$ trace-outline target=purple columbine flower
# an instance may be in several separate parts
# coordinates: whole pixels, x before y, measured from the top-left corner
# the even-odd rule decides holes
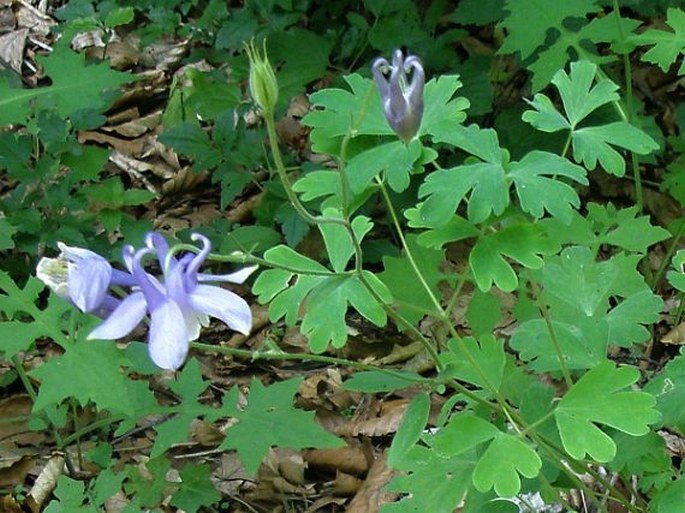
[[[377,58],[372,65],[372,72],[381,96],[382,107],[387,120],[391,127],[402,140],[406,142],[410,140],[418,133],[424,109],[423,92],[425,81],[425,74],[421,61],[417,56],[410,55],[405,59],[401,50],[397,49],[393,53],[392,66],[383,58]],[[413,69],[412,77],[409,83],[407,76]],[[385,75],[390,72],[389,80]]]
[[[221,320],[233,329],[247,335],[251,329],[252,317],[249,306],[244,300],[234,293],[216,286],[201,284],[207,281],[224,281],[241,284],[257,267],[251,267],[226,275],[199,274],[198,269],[211,251],[210,241],[202,235],[193,234],[192,239],[201,241],[204,247],[197,255],[187,254],[178,259],[169,255],[169,248],[163,237],[151,232],[146,238],[146,247],[136,251],[128,245],[124,252],[124,259],[132,274],[137,286],[117,307],[108,318],[89,335],[88,339],[118,339],[130,333],[142,320],[148,312],[150,316],[149,337],[149,354],[154,363],[163,369],[177,369],[182,365],[187,355],[190,341],[198,338],[201,327],[208,325],[210,316]],[[154,251],[163,269],[164,283],[158,280],[143,269],[142,261],[144,257]]]
[[[130,274],[112,268],[108,261],[101,256],[87,249],[74,247],[58,242],[61,253],[57,258],[42,258],[37,265],[36,276],[55,292],[59,296],[71,302],[84,312],[102,315],[116,306],[119,301],[107,292],[112,285],[132,286],[134,282]]]

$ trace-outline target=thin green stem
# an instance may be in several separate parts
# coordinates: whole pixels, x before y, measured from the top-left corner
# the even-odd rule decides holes
[[[440,302],[435,296],[426,281],[413,256],[404,236],[403,231],[387,190],[382,181],[377,178],[376,180],[382,194],[392,221],[408,260],[421,285],[427,293],[435,307],[437,316],[448,330],[452,338],[457,342],[462,352],[479,375],[479,377],[500,406],[502,412],[511,422],[512,426],[517,427],[510,415],[510,411],[505,400],[501,395],[497,387],[491,384],[487,376],[476,359],[473,356],[452,323],[450,311],[443,308]]]
[[[624,73],[626,114],[628,123],[632,123],[635,117],[633,100],[632,69],[629,54],[622,52]],[[643,208],[643,190],[638,158],[634,152],[631,152],[631,165],[635,182],[635,186],[636,202],[640,212]],[[626,40],[626,36],[621,18],[618,0],[612,0],[613,9],[616,15],[615,17],[619,36],[619,41],[623,44]]]
[[[651,284],[651,289],[654,291],[670,263],[672,258],[676,251],[685,232],[685,218],[679,222],[677,230],[673,237],[665,255],[663,257],[660,266],[652,278]]]
[[[293,189],[282,159],[278,142],[278,137],[275,126],[275,121],[273,116],[273,112],[265,112],[264,117],[271,151],[276,169],[289,201],[303,219],[308,223],[314,225],[328,223],[342,225],[348,224],[344,219],[319,216],[315,216],[308,211],[300,201]]]
[[[448,314],[451,315],[455,308],[458,300],[461,295],[461,292],[467,280],[468,273],[465,269],[464,271],[460,273],[456,286],[449,300],[445,309]]]
[[[258,360],[288,360],[316,362],[351,368],[366,371],[373,371],[382,373],[400,379],[404,380],[412,384],[428,385],[433,386],[435,382],[434,380],[427,378],[412,376],[402,372],[343,358],[307,353],[290,353],[278,350],[249,350],[209,344],[198,342],[190,342],[191,347],[201,350],[245,358],[255,361]]]
[[[563,351],[562,350],[554,328],[553,323],[546,305],[543,302],[541,297],[542,293],[541,289],[535,278],[529,273],[529,281],[533,290],[538,308],[544,320],[554,349],[566,384],[569,388],[574,384],[570,374]]]
[[[390,216],[398,236],[406,257],[419,282],[429,297],[436,309],[436,313],[443,315],[443,310],[441,304],[426,281],[422,273],[417,264],[404,236],[402,228],[387,190],[383,181],[376,177],[376,181],[378,185]]]

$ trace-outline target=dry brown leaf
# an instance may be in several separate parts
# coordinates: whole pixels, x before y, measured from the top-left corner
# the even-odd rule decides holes
[[[104,504],[105,513],[121,513],[128,506],[130,502],[123,490],[118,490],[115,495],[107,499]]]
[[[37,459],[35,456],[25,455],[15,459],[15,458],[8,459],[3,456],[2,461],[3,466],[0,470],[0,486],[5,487],[11,487],[23,484],[27,475],[32,468]],[[10,461],[12,462],[6,466],[4,465]]]
[[[367,472],[369,468],[369,464],[366,453],[362,447],[345,446],[340,448],[326,448],[306,450],[302,453],[304,459],[310,467],[317,468],[328,471],[340,471],[348,474],[361,475]]]
[[[51,30],[57,23],[49,16],[34,7],[27,2],[23,1],[15,3],[15,13],[18,27],[30,29],[33,34],[37,34],[43,36],[49,35]]]
[[[163,40],[157,41],[144,48],[140,56],[140,63],[148,67],[160,70],[177,69],[190,48],[191,38],[187,38],[180,41]]]
[[[194,172],[190,166],[185,166],[177,172],[168,180],[162,185],[162,197],[175,196],[191,192],[196,189],[207,183],[210,175],[208,171]]]
[[[127,140],[109,135],[96,131],[81,131],[78,135],[78,142],[82,144],[89,142],[95,142],[111,146],[123,154],[128,155],[135,155],[140,154],[143,150],[145,143],[144,139]]]
[[[168,166],[161,163],[155,163],[145,162],[136,158],[132,155],[116,150],[111,152],[109,160],[126,172],[137,178],[143,177],[144,174],[148,172],[156,176],[166,179],[173,177],[176,171]],[[137,140],[143,142],[145,137]],[[160,194],[155,189],[155,194]]]
[[[676,345],[681,345],[685,344],[685,321],[679,324],[669,331],[660,341],[665,344]]]
[[[134,67],[140,62],[140,53],[137,47],[130,43],[130,38],[122,40],[116,37],[114,37],[108,41],[106,46],[99,46],[90,48],[88,52],[89,57],[108,60],[111,67],[117,70],[126,70]]]
[[[123,93],[115,100],[111,109],[114,110],[121,109],[134,104],[139,104],[160,94],[166,93],[168,89],[168,78],[164,70],[160,69],[150,69],[135,75],[141,79],[139,80],[122,86]]]
[[[328,368],[323,372],[308,376],[299,387],[299,391],[298,406],[305,409],[318,409],[323,408],[335,411],[344,410],[358,404],[361,394],[348,391],[342,387],[342,378],[338,369],[332,368]]]
[[[363,484],[363,481],[355,476],[342,472],[336,472],[336,477],[333,483],[333,493],[338,496],[349,497],[356,495]]]
[[[380,457],[375,460],[370,470],[366,479],[355,496],[346,509],[346,513],[377,513],[382,505],[392,502],[396,499],[396,495],[383,490],[395,474],[394,470],[387,466],[385,452]]]
[[[409,399],[399,399],[395,400],[385,400],[381,401],[375,400],[367,407],[361,408],[358,412],[342,431],[335,434],[342,435],[353,436],[364,435],[372,437],[383,436],[396,432],[401,422],[407,407],[409,403]]]
[[[4,495],[0,500],[0,511],[4,513],[24,513],[20,505],[12,495]]]
[[[38,446],[44,442],[44,435],[38,432],[29,430],[28,423],[33,404],[29,396],[25,394],[18,394],[3,398],[0,402],[0,417],[7,420],[0,423],[0,439],[5,448],[10,444],[17,446],[33,445]]]
[[[345,503],[348,499],[344,497],[323,496],[312,503],[303,513],[315,513],[325,508],[326,508],[325,512],[332,511],[338,511],[335,509],[327,508],[328,506],[335,505],[339,506]]]
[[[229,452],[223,452],[220,457],[219,464],[213,473],[212,480],[215,486],[220,493],[225,496],[231,496],[238,495],[243,491],[253,488],[254,486],[252,477],[245,471],[244,466],[237,452],[233,451]]]
[[[664,439],[668,451],[672,457],[676,457],[681,459],[685,457],[685,439],[679,435],[669,432],[665,430],[661,430],[657,433]]]
[[[61,454],[56,454],[50,458],[45,466],[39,475],[27,497],[27,502],[34,513],[40,511],[43,505],[57,485],[57,479],[64,473],[65,467],[65,457]]]
[[[29,33],[29,29],[19,29],[4,35],[0,36],[0,69],[7,65],[13,70],[20,75],[22,74],[22,63],[26,39]]]
[[[11,7],[13,0],[0,0],[0,33],[12,32],[15,28],[17,23],[16,17]]]
[[[143,117],[139,117],[139,113],[137,108],[131,108],[124,112],[131,112],[138,115],[130,120],[121,120],[118,124],[101,127],[104,132],[113,132],[121,136],[129,138],[137,138],[148,132],[152,131],[158,127],[161,121],[162,115],[162,110],[153,112]]]
[[[225,435],[213,424],[204,420],[196,419],[191,422],[191,439],[202,446],[209,447],[214,447],[220,444],[225,439]]]
[[[256,485],[250,496],[253,500],[271,502],[278,502],[283,494],[290,495],[305,496],[313,494],[313,485],[305,485],[304,472],[306,468],[306,464],[301,454],[285,448],[270,449],[266,457],[260,466],[256,478]]]

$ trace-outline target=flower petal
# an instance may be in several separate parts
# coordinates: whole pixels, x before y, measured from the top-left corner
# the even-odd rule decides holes
[[[151,319],[149,335],[149,345],[148,349],[150,357],[155,364],[163,369],[176,370],[183,364],[189,349],[189,343],[184,319],[180,308],[174,301],[166,300],[157,306],[151,314]]]
[[[69,266],[68,284],[70,297],[76,306],[84,312],[90,312],[96,309],[102,301],[110,285],[112,274],[112,267],[105,259],[93,253],[93,257],[79,259],[76,263]]]
[[[61,298],[70,301],[68,282],[68,271],[69,273],[68,262],[63,258],[52,258],[42,257],[36,268],[36,276]]]
[[[250,332],[252,325],[252,315],[248,304],[241,297],[234,293],[216,286],[204,285],[198,285],[195,289],[189,296],[190,303],[195,310],[202,312],[219,319],[225,323],[234,330],[246,335]]]
[[[254,266],[246,267],[232,273],[219,275],[216,274],[200,273],[197,276],[199,282],[227,282],[241,284],[259,267],[255,264]]]
[[[114,310],[108,318],[104,321],[87,336],[88,340],[97,339],[112,340],[120,338],[131,332],[142,320],[147,310],[147,304],[143,295],[141,292],[134,292],[124,299]]]

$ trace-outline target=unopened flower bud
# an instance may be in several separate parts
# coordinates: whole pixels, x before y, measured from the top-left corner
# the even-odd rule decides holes
[[[256,49],[252,41],[248,44],[243,44],[250,62],[249,83],[250,92],[254,102],[266,113],[272,112],[276,105],[278,98],[278,86],[275,74],[267,56],[266,47],[266,40],[263,41],[263,55]]]
[[[377,58],[372,65],[372,72],[380,93],[383,111],[389,124],[399,137],[406,142],[412,139],[419,131],[424,108],[423,99],[423,92],[425,81],[425,75],[420,58],[410,55],[405,59],[401,50],[397,49],[393,54],[392,66],[383,58]],[[408,73],[412,72],[411,81],[408,83]],[[385,78],[387,73],[391,73],[389,78]]]

